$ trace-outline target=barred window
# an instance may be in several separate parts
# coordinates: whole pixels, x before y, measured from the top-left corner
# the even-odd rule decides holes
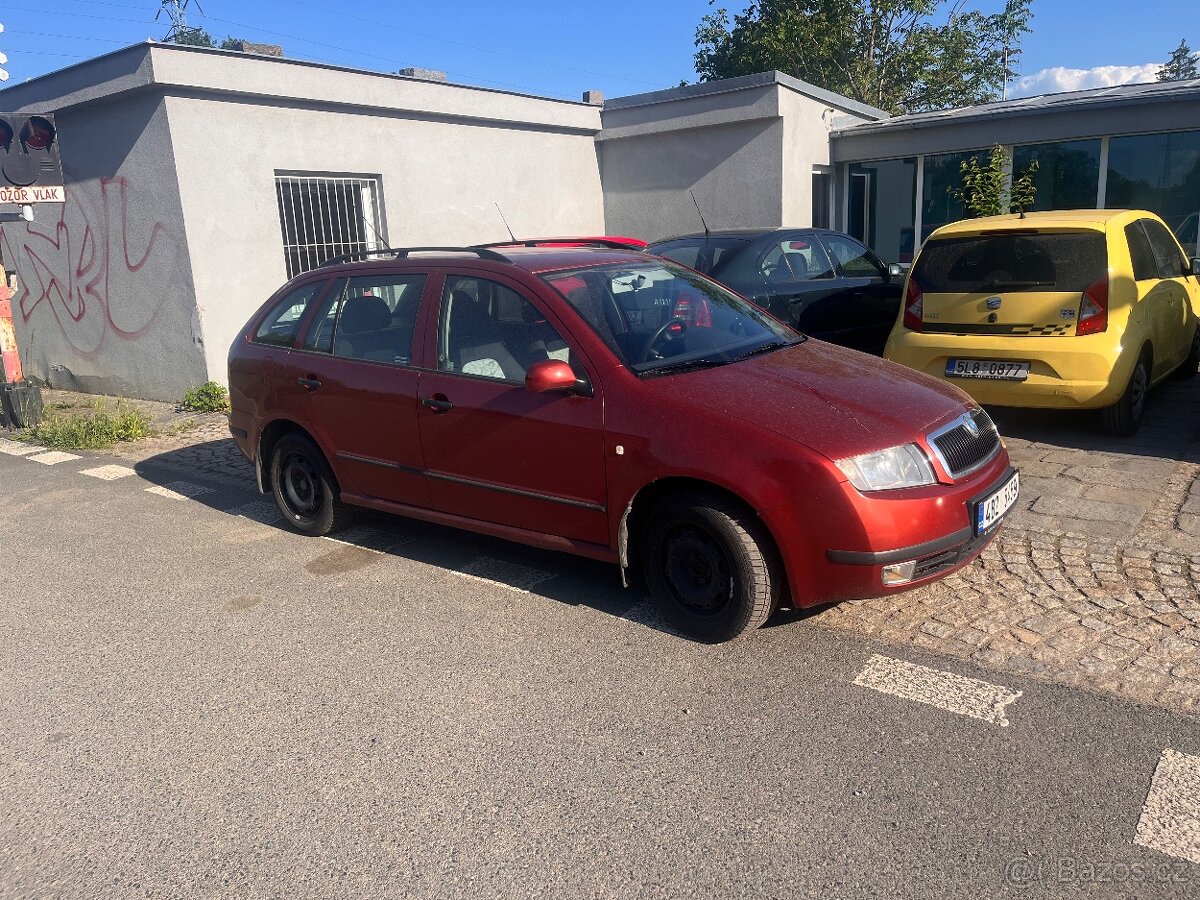
[[[276,172],[276,186],[288,279],[317,267],[328,259],[348,253],[378,249],[386,245],[380,214],[380,182],[376,177],[287,174]]]

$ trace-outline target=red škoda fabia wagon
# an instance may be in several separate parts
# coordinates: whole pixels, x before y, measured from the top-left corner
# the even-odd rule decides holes
[[[665,615],[686,633],[710,642],[731,639],[759,627],[782,602],[797,606],[890,594],[943,577],[980,554],[1017,498],[1018,479],[991,419],[957,388],[885,361],[806,338],[711,280],[668,260],[622,249],[536,247],[397,250],[334,261],[289,282],[256,313],[230,351],[231,432],[293,529],[319,536],[345,526],[351,506],[367,507],[611,562],[643,576]]]

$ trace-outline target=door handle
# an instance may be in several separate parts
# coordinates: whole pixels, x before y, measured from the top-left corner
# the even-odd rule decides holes
[[[298,385],[310,391],[316,390],[321,387],[322,382],[313,376],[309,375],[310,376],[300,377],[297,381]]]
[[[454,404],[446,398],[441,396],[436,396],[422,399],[422,404],[431,409],[438,414],[448,412],[454,408]]]

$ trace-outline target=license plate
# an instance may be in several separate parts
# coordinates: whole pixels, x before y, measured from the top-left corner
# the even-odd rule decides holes
[[[945,373],[947,377],[1022,381],[1028,378],[1030,363],[994,360],[956,359],[947,360]]]
[[[1019,496],[1019,474],[1015,471],[1012,476],[999,488],[983,499],[977,502],[975,509],[975,532],[978,536],[988,531],[1012,508]]]

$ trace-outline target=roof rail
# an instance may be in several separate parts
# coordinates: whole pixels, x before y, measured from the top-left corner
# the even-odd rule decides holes
[[[512,262],[508,258],[484,246],[476,247],[450,246],[419,246],[403,248],[384,248],[352,252],[332,258],[320,264],[319,268],[328,267],[350,261],[367,259],[377,256],[389,256],[393,258],[407,258],[411,252],[443,252],[474,253],[482,259],[500,262]]]
[[[475,246],[480,249],[507,247],[535,247],[551,245],[572,245],[584,247],[589,246],[614,249],[637,251],[637,247],[625,242],[606,238],[574,237],[559,237],[555,238],[521,239],[492,242]]]

